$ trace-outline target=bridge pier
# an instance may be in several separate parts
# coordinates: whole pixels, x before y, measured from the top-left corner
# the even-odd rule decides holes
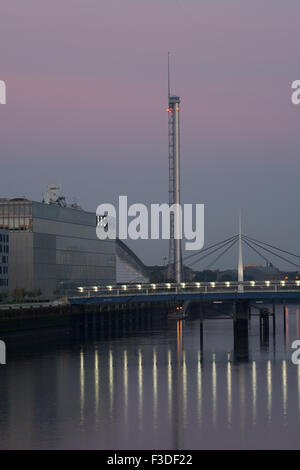
[[[273,336],[273,352],[275,358],[276,344],[276,306],[274,302],[273,304],[272,310],[273,328],[273,332],[272,330]]]
[[[262,350],[264,350],[268,351],[269,349],[269,312],[267,308],[263,308],[261,309],[260,310],[259,316],[260,334],[260,345]]]
[[[206,308],[204,303],[201,303],[200,306],[200,360],[201,364],[203,361],[204,343],[204,328],[203,330],[204,324],[205,308]]]
[[[236,362],[247,361],[249,360],[249,343],[248,339],[249,319],[249,305],[248,301],[235,301],[233,305],[233,322],[234,344],[234,359]]]
[[[286,311],[286,303],[287,302],[283,301],[283,316],[284,332],[284,347],[286,351],[286,339],[287,333],[286,328],[287,324]]]

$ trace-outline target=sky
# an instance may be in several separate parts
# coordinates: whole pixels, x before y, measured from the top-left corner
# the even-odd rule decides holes
[[[47,184],[60,183],[69,202],[76,200],[85,210],[94,211],[100,203],[117,203],[119,195],[127,195],[130,203],[160,203],[168,201],[167,72],[167,52],[171,51],[172,91],[181,96],[181,181],[182,203],[205,203],[205,246],[237,233],[239,207],[243,214],[243,233],[300,254],[299,180],[300,170],[300,108],[291,103],[291,83],[300,78],[300,65],[298,56],[300,4],[298,0],[181,0],[12,0],[0,3],[0,79],[6,81],[8,104],[0,106],[0,142],[1,172],[0,197],[24,197],[40,201]],[[129,245],[146,264],[162,263],[168,252],[167,242],[158,241],[130,241]],[[235,267],[237,254],[229,254],[217,267]],[[260,262],[255,255],[245,252],[245,263]]]

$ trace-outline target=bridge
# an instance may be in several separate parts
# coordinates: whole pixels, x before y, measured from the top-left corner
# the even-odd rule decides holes
[[[234,282],[227,281],[223,282],[184,282],[176,283],[172,282],[144,284],[131,284],[86,287],[82,286],[77,288],[77,295],[69,297],[70,304],[113,304],[128,304],[161,302],[166,303],[175,302],[184,304],[184,309],[187,310],[192,302],[246,302],[257,302],[300,301],[300,279],[286,280],[244,281],[243,253],[242,249],[243,243],[270,265],[274,265],[269,258],[270,254],[299,269],[300,265],[298,261],[300,256],[272,245],[242,234],[241,217],[239,215],[239,233],[185,257],[185,263],[191,263],[190,267],[195,264],[218,252],[217,256],[206,268],[210,267],[229,251],[234,245],[238,243],[238,280]]]
[[[227,302],[232,301],[270,302],[287,301],[300,301],[300,280],[290,281],[273,281],[214,282],[198,282],[174,284],[175,283],[145,284],[132,284],[86,287],[79,287],[77,296],[68,297],[70,304],[110,304],[165,302],[175,301],[179,303],[189,301]]]
[[[133,282],[128,284],[84,286],[77,287],[77,293],[68,297],[70,307],[84,319],[90,316],[98,318],[103,325],[107,322],[111,324],[138,322],[144,317],[157,315],[161,318],[175,317],[178,321],[188,314],[196,313],[200,319],[200,337],[201,359],[203,355],[204,320],[208,318],[224,317],[233,319],[234,357],[238,360],[248,360],[249,323],[252,316],[259,316],[261,346],[268,345],[270,332],[269,319],[273,319],[272,335],[274,344],[276,339],[276,315],[282,310],[284,334],[286,338],[287,311],[286,303],[300,302],[300,275],[295,275],[295,279],[278,279],[259,281],[252,280],[244,281],[242,242],[265,261],[273,265],[269,258],[269,254],[284,261],[300,270],[299,255],[283,250],[272,245],[241,234],[241,222],[238,234],[185,257],[185,263],[195,264],[218,252],[217,256],[206,268],[210,267],[238,243],[238,271],[237,281],[211,282],[171,282],[138,284]],[[276,309],[275,304],[281,304],[283,309]]]

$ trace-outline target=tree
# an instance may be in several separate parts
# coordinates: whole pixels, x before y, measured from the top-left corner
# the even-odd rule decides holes
[[[199,272],[197,273],[194,278],[194,281],[199,282],[212,282],[216,281],[217,277],[217,271],[205,270],[201,272]]]

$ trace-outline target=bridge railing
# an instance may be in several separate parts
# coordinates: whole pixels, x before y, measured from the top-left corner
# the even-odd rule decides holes
[[[177,283],[165,283],[129,284],[82,286],[78,287],[76,292],[71,293],[75,296],[92,297],[106,296],[109,297],[115,296],[142,295],[146,295],[190,293],[229,292],[248,291],[267,291],[272,292],[283,291],[291,291],[300,290],[300,280],[272,280],[268,281],[245,281],[240,283],[231,281],[217,282],[192,282],[176,284]]]

